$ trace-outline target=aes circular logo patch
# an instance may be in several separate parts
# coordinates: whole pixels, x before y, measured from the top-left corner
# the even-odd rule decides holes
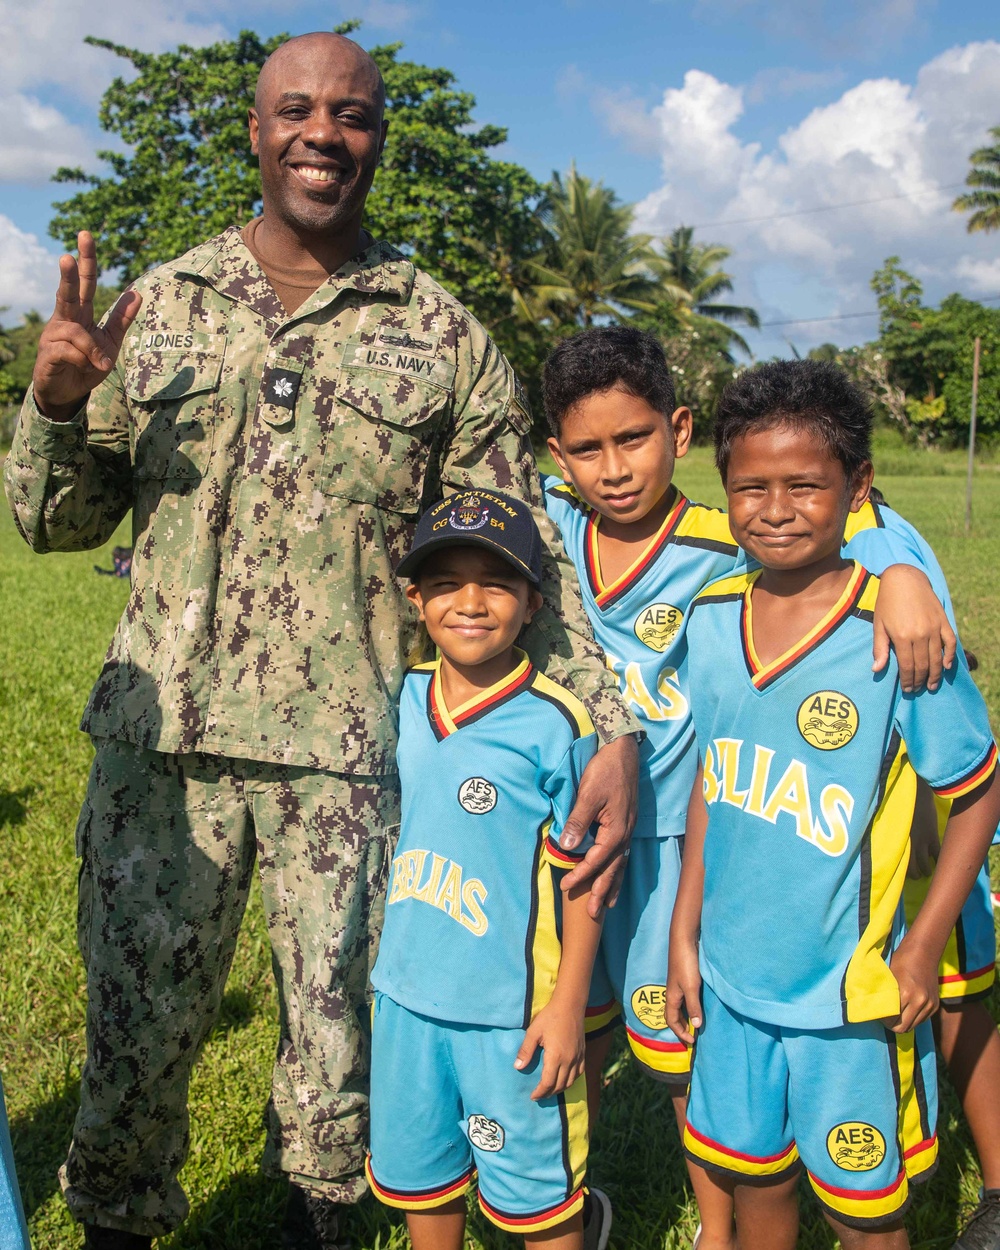
[[[667,649],[676,637],[683,620],[683,612],[678,608],[668,603],[657,603],[645,607],[639,614],[634,623],[634,632],[640,641],[655,651],[661,653]]]
[[[666,1029],[665,1008],[665,986],[650,984],[636,988],[631,997],[631,1008],[633,1013],[640,1022],[648,1028],[655,1030]]]
[[[807,697],[800,705],[797,715],[797,723],[800,734],[811,745],[821,750],[834,750],[846,745],[854,736],[859,726],[859,712],[853,701],[843,694],[834,690],[821,690]]]
[[[831,1129],[827,1137],[827,1149],[831,1159],[841,1169],[853,1172],[870,1171],[879,1166],[886,1154],[886,1143],[883,1134],[873,1125],[863,1122],[844,1122]]]
[[[481,777],[470,777],[461,784],[458,793],[458,800],[461,806],[468,812],[476,815],[489,813],[496,805],[498,797],[497,788],[489,781]]]
[[[468,1120],[468,1136],[471,1143],[481,1150],[489,1152],[498,1152],[503,1149],[505,1142],[505,1130],[497,1121],[480,1114],[471,1114]]]

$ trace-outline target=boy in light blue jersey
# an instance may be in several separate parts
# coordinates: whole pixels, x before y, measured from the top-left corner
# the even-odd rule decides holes
[[[1000,809],[995,747],[984,705],[963,664],[956,665],[935,693],[905,695],[894,659],[878,676],[871,672],[872,621],[878,578],[841,552],[848,517],[864,506],[871,480],[868,405],[839,369],[814,362],[781,362],[743,374],[720,398],[716,429],[717,460],[727,491],[733,535],[762,568],[714,582],[695,602],[690,643],[692,708],[703,769],[702,804],[692,797],[682,875],[672,922],[667,1018],[682,1038],[698,1033],[685,1138],[688,1157],[721,1177],[734,1196],[740,1250],[793,1250],[797,1235],[795,1184],[800,1160],[845,1250],[904,1250],[908,1243],[901,1220],[911,1180],[928,1174],[936,1156],[934,1067],[925,1035],[938,998],[938,961],[987,851]],[[909,763],[953,805],[939,864],[923,907],[905,936],[898,908],[908,861],[915,782]]]
[[[601,926],[588,915],[589,888],[570,891],[561,899],[561,941],[556,906],[561,871],[583,859],[586,844],[567,854],[557,840],[573,805],[579,778],[598,744],[588,713],[576,698],[537,671],[514,643],[540,603],[541,541],[527,506],[496,491],[466,491],[436,504],[420,519],[412,548],[398,568],[439,656],[410,670],[401,693],[398,759],[402,791],[402,827],[392,867],[380,952],[372,977],[376,992],[373,1014],[370,1184],[381,1201],[404,1210],[414,1250],[462,1250],[466,1193],[477,1171],[480,1207],[492,1222],[547,1250],[582,1250],[588,1123],[583,1068],[585,1007]],[[593,1246],[606,1246],[608,1223],[603,1211],[592,1211]]]
[[[983,1192],[953,1250],[1000,1250],[1000,1036],[985,1001],[996,981],[996,943],[988,860],[983,866],[946,945],[939,969],[940,1009],[935,1018],[936,1039],[970,1128],[982,1174]],[[912,561],[924,570],[954,627],[954,612],[944,573],[931,547],[908,521],[892,509],[874,486],[868,502],[848,519],[847,530],[851,553],[876,576],[892,560]],[[903,891],[906,918],[911,923],[926,897],[951,803],[935,796],[922,781],[918,782],[917,813],[912,837],[916,846]]]
[[[543,377],[547,417],[553,434],[548,445],[564,476],[544,478],[546,506],[576,567],[588,616],[627,701],[647,732],[640,749],[639,806],[631,850],[617,906],[607,913],[588,1014],[588,1079],[592,1120],[597,1112],[600,1072],[610,1039],[601,1032],[614,1021],[620,1003],[632,1052],[651,1077],[670,1082],[679,1128],[684,1120],[691,1050],[665,1023],[663,986],[671,913],[680,870],[686,812],[697,765],[697,749],[689,705],[687,628],[691,603],[709,581],[746,565],[723,512],[687,500],[672,483],[675,460],[686,453],[691,439],[691,411],[677,405],[670,371],[658,340],[631,327],[602,327],[565,340],[547,361]],[[924,651],[947,623],[926,578],[904,567],[892,571],[904,584],[894,614],[889,604],[885,630],[895,638],[916,623]],[[732,1246],[732,1208],[729,1198],[697,1169],[691,1173],[703,1221],[702,1246]],[[916,563],[899,545],[903,565]]]

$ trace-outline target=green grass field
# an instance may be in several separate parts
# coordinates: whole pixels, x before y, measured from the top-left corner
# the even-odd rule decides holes
[[[75,727],[127,593],[127,585],[92,572],[95,563],[110,567],[110,547],[98,552],[37,558],[21,541],[4,506],[0,511],[0,930],[0,1057],[21,1183],[35,1245],[42,1250],[68,1250],[83,1243],[59,1196],[56,1175],[72,1129],[83,1053],[84,986],[75,940],[74,828],[90,762],[90,743]],[[284,1195],[260,1176],[261,1120],[277,1038],[277,1010],[259,899],[254,897],[244,927],[221,1019],[206,1048],[191,1091],[192,1151],[182,1176],[192,1203],[186,1227],[157,1244],[175,1250],[263,1250],[272,1246]],[[980,656],[979,682],[1000,727],[1000,600],[994,573],[1000,565],[1000,470],[987,463],[977,473],[973,534],[965,536],[963,457],[959,454],[917,453],[888,441],[880,445],[878,481],[892,504],[918,526],[934,547],[951,581],[964,643]],[[697,1220],[686,1188],[669,1099],[664,1089],[641,1078],[620,1049],[609,1069],[604,1109],[592,1146],[592,1178],[611,1194],[617,1212],[611,1246],[663,1250],[688,1246]],[[944,1081],[938,1176],[920,1194],[908,1220],[914,1247],[950,1247],[960,1220],[975,1203],[979,1180],[968,1137]],[[386,1250],[407,1245],[400,1219],[367,1202],[358,1211],[353,1232],[363,1250]],[[679,467],[678,480],[690,496],[721,503],[721,493],[706,450],[697,448]],[[835,1243],[810,1199],[804,1198],[802,1247],[832,1247]],[[470,1245],[490,1248],[515,1244],[489,1227],[477,1212],[470,1221]]]

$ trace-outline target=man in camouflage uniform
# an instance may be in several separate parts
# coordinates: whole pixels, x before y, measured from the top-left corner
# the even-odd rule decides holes
[[[265,1167],[292,1177],[283,1246],[335,1245],[338,1205],[362,1195],[368,1051],[366,998],[398,808],[393,701],[404,670],[412,619],[393,571],[421,510],[445,493],[482,484],[528,498],[548,543],[546,601],[525,641],[534,661],[581,696],[607,743],[585,776],[573,821],[576,837],[597,817],[603,825],[588,871],[605,870],[598,896],[607,894],[634,807],[634,729],[590,636],[570,566],[542,509],[528,437],[529,419],[509,364],[463,307],[394,249],[361,231],[361,214],[385,135],[382,80],[366,53],[339,35],[311,35],[285,43],[263,68],[249,127],[262,170],[264,215],[143,276],[99,328],[91,315],[97,264],[92,238],[81,234],[79,262],[62,257],[60,290],[5,471],[7,493],[22,535],[39,552],[99,546],[132,510],[132,592],[82,721],[97,750],[77,835],[82,860],[79,937],[88,977],[88,1048],[79,1114],[61,1185],[93,1248],[137,1250],[184,1219],[188,1206],[176,1176],[188,1149],[187,1092],[192,1063],[218,1011],[256,859],[260,874],[281,1004],[281,1038],[274,1072]]]

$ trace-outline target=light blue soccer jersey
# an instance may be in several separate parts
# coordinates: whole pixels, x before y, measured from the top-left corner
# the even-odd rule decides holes
[[[919,568],[928,578],[935,593],[945,608],[952,626],[956,627],[953,607],[944,573],[931,547],[910,522],[888,506],[867,501],[858,512],[849,515],[845,535],[845,554],[856,560],[879,578],[892,563],[907,564]]]
[[[373,986],[410,1011],[457,1023],[522,1029],[552,995],[560,960],[552,866],[570,867],[584,856],[587,842],[570,855],[556,841],[571,810],[582,771],[597,749],[597,736],[583,704],[538,671],[521,654],[517,669],[472,702],[449,711],[442,697],[438,662],[421,665],[407,674],[401,695],[398,763],[402,790],[402,830],[393,863],[379,954],[372,976]]]
[[[905,878],[915,781],[907,760],[939,795],[955,798],[972,790],[992,773],[997,757],[985,706],[964,664],[956,664],[936,692],[903,695],[894,659],[882,674],[871,674],[872,614],[879,580],[855,563],[848,585],[830,612],[797,646],[766,666],[754,652],[751,588],[759,572],[727,577],[707,588],[693,605],[690,638],[690,682],[709,822],[705,845],[705,890],[701,945],[702,974],[722,1001],[748,1017],[786,1027],[821,1029],[898,1014],[898,988],[886,962],[897,936],[897,907]]]
[[[601,518],[561,478],[543,477],[547,512],[560,528],[565,547],[577,570],[584,603],[596,637],[618,679],[622,694],[647,733],[640,747],[638,814],[633,837],[681,836],[684,832],[687,807],[697,765],[697,754],[688,696],[688,616],[692,601],[706,584],[744,564],[744,557],[731,535],[725,513],[687,500],[680,492],[664,523],[632,567],[610,585],[602,578],[597,538]]]

